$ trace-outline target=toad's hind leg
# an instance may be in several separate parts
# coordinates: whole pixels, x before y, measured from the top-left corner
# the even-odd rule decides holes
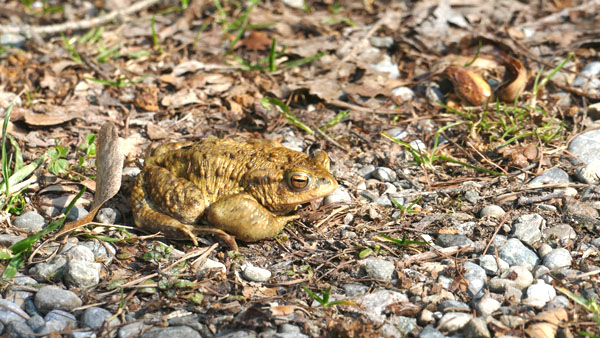
[[[196,247],[198,244],[196,234],[200,232],[211,233],[217,236],[229,245],[232,249],[237,250],[237,245],[234,238],[223,231],[219,229],[200,227],[196,225],[184,223],[175,218],[158,211],[153,203],[144,192],[143,187],[143,177],[138,177],[132,191],[131,200],[132,213],[133,213],[136,226],[149,232],[162,232],[167,238],[180,239],[190,239]]]
[[[230,234],[243,241],[250,242],[271,238],[278,234],[286,224],[290,221],[298,218],[298,216],[277,216],[265,208],[251,196],[247,194],[238,194],[229,196],[223,198],[210,205],[206,212],[206,219],[211,226],[221,229]]]

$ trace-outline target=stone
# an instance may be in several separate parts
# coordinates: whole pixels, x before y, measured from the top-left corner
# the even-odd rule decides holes
[[[13,224],[16,227],[24,230],[29,233],[35,233],[39,231],[44,227],[45,221],[43,217],[38,213],[34,211],[28,211],[19,216],[15,217]]]
[[[155,327],[143,333],[138,337],[142,338],[161,338],[166,337],[189,338],[201,338],[201,336],[198,332],[187,326],[174,326],[170,327],[163,328],[159,327]]]
[[[36,306],[39,311],[43,313],[47,313],[53,310],[58,309],[66,311],[72,311],[73,309],[82,305],[82,301],[76,294],[71,291],[65,290],[55,286],[45,286],[40,288],[36,294],[34,300]]]
[[[496,277],[492,278],[489,282],[489,286],[492,291],[497,292],[504,292],[507,286],[510,286],[520,290],[522,290],[530,286],[533,281],[533,276],[527,267],[521,266],[512,266],[500,277]]]
[[[515,238],[511,238],[504,243],[501,247],[499,251],[499,257],[505,261],[511,266],[520,265],[527,266],[530,271],[539,264],[540,260],[535,252],[526,247],[519,239]]]
[[[477,318],[473,318],[464,326],[463,333],[465,338],[486,338],[491,337],[491,333],[487,327],[486,319],[479,317]]]
[[[248,264],[243,269],[243,275],[247,280],[255,282],[264,282],[268,281],[271,277],[272,273],[268,270],[261,268]]]
[[[485,270],[478,265],[472,262],[467,262],[463,265],[465,270],[464,277],[469,283],[467,289],[470,295],[476,297],[480,297],[480,293],[484,288],[487,283],[487,275]]]
[[[596,129],[584,133],[577,136],[572,140],[568,147],[568,151],[574,155],[573,157],[569,157],[569,160],[575,165],[581,164],[580,163],[579,159],[585,163],[589,163],[600,160],[600,129]]]
[[[443,331],[454,332],[459,330],[463,328],[473,317],[470,313],[456,312],[449,312],[444,314],[440,321],[440,325],[439,323],[438,329]]]
[[[552,184],[567,183],[570,181],[569,176],[564,170],[557,168],[553,168],[545,171],[539,176],[532,179],[528,184],[531,187],[539,187],[545,185]]]
[[[456,234],[439,234],[436,240],[436,244],[444,248],[469,244],[473,244],[473,241],[466,237],[467,236]]]
[[[525,304],[531,306],[538,307],[542,307],[553,298],[556,296],[556,291],[552,285],[548,285],[542,280],[538,280],[536,283],[528,287],[526,292],[527,298],[522,302]]]
[[[383,281],[387,281],[391,280],[393,272],[395,271],[395,267],[394,263],[383,259],[368,258],[364,260],[365,271],[369,277],[379,280]]]
[[[83,326],[96,330],[103,326],[105,322],[109,321],[113,314],[109,311],[105,309],[98,307],[91,307],[86,309],[80,319]],[[108,326],[113,327],[120,325],[120,320],[116,317],[109,322]]]
[[[447,337],[438,330],[432,326],[426,326],[419,334],[418,338],[444,338]]]
[[[391,169],[386,167],[379,167],[376,169],[371,173],[372,177],[380,181],[385,182],[391,182],[395,181],[397,178],[396,172]]]
[[[64,278],[66,283],[71,286],[81,288],[87,288],[95,286],[100,282],[100,273],[102,266],[100,263],[90,262],[79,260],[72,260],[67,263],[64,273]]]
[[[501,219],[506,213],[500,206],[494,205],[489,205],[485,207],[480,211],[480,217],[485,218],[483,217],[488,217],[492,218]]]
[[[340,204],[347,204],[352,203],[352,199],[346,188],[339,186],[338,187],[335,191],[328,195],[324,197],[323,201],[323,205]]]
[[[572,258],[570,252],[566,249],[562,248],[558,248],[551,251],[545,256],[544,255],[543,264],[551,270],[562,268],[566,268],[570,267],[572,262]]]
[[[505,271],[509,268],[509,264],[500,258],[496,259],[495,255],[484,255],[479,258],[479,264],[485,271],[489,275],[493,276],[498,275]],[[500,264],[500,268],[498,268],[498,263]]]
[[[516,222],[513,227],[512,235],[522,241],[530,245],[542,239],[542,234],[541,229],[544,225],[545,221],[540,215],[536,214],[525,215],[519,216]]]

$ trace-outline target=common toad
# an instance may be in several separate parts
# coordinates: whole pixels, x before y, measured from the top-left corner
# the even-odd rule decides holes
[[[316,151],[312,156],[288,149],[275,142],[260,140],[241,142],[228,139],[206,139],[197,143],[174,143],[158,146],[145,161],[144,167],[138,176],[132,191],[131,202],[134,219],[137,226],[151,232],[160,231],[170,238],[191,240],[197,246],[196,235],[202,232],[216,233],[228,241],[230,245],[236,246],[229,234],[243,241],[249,242],[274,237],[290,221],[299,216],[285,216],[302,204],[330,194],[337,188],[337,182],[329,171],[329,157],[323,150]]]

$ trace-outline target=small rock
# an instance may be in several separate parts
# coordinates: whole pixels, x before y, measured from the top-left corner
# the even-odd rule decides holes
[[[439,106],[440,102],[443,103],[445,102],[445,96],[441,90],[439,84],[438,84],[434,82],[430,82],[425,91],[425,95],[429,103],[435,106]]]
[[[40,282],[47,280],[55,280],[62,276],[61,275],[67,263],[67,258],[63,255],[57,255],[48,263],[38,263],[33,266],[28,270],[28,274],[34,276]]]
[[[561,295],[557,295],[557,296],[553,298],[546,304],[546,308],[549,309],[563,308],[567,308],[567,309],[571,307],[569,299],[565,296]]]
[[[118,338],[138,338],[140,333],[141,332],[149,328],[151,326],[143,323],[145,322],[133,322],[133,323],[122,326],[118,331]]]
[[[556,242],[559,242],[567,240],[573,240],[577,238],[577,234],[571,226],[567,224],[560,224],[547,228],[542,231],[542,235],[545,240],[552,240]]]
[[[386,167],[380,167],[376,169],[371,173],[372,177],[380,181],[385,182],[391,182],[395,181],[397,178],[396,172],[391,169]]]
[[[393,138],[397,139],[398,140],[402,140],[406,138],[410,135],[406,130],[407,129],[399,128],[394,128],[387,130],[386,133]]]
[[[540,215],[536,214],[530,214],[528,215],[523,215],[519,217],[514,225],[513,230],[513,236],[530,245],[538,241],[542,238],[542,234],[541,229],[544,225],[545,221]]]
[[[338,188],[330,194],[325,197],[324,196],[323,205],[340,204],[347,204],[352,203],[352,199],[350,195],[346,189],[344,187],[338,186]]]
[[[577,76],[573,82],[573,86],[580,87],[585,85],[587,89],[595,89],[600,87],[600,80],[596,78],[599,73],[600,75],[600,62],[594,61],[585,65],[581,71],[582,74],[592,78],[589,80],[581,76]]]
[[[520,265],[527,266],[531,270],[538,265],[540,261],[535,252],[526,247],[519,239],[515,238],[511,238],[503,244],[499,251],[499,257],[505,261],[512,266],[516,265]]]
[[[391,207],[392,205],[392,203],[390,199],[386,196],[382,197],[380,197],[376,198],[373,202],[381,206],[386,207]]]
[[[551,270],[562,268],[567,268],[571,266],[572,257],[569,251],[563,248],[558,248],[551,251],[545,256],[544,255],[543,264]]]
[[[102,242],[94,240],[90,241],[82,242],[81,245],[90,249],[94,257],[93,261],[105,264],[109,264],[114,258],[116,254],[116,248],[111,244],[106,242]]]
[[[66,311],[70,311],[73,309],[82,305],[81,299],[74,293],[70,291],[61,289],[61,288],[54,286],[44,286],[36,293],[34,301],[38,310],[43,313],[47,313],[53,310],[58,309]]]
[[[484,255],[479,258],[479,265],[485,270],[488,275],[494,276],[500,274],[505,271],[509,268],[509,264],[503,260],[499,258],[497,261],[495,255]],[[500,269],[498,269],[498,262],[500,263]]]
[[[68,249],[61,252],[60,253],[64,255],[69,261],[73,260],[77,260],[89,262],[94,262],[95,260],[94,253],[87,247],[83,245],[77,245],[73,246]]]
[[[15,47],[18,48],[22,48],[26,40],[27,39],[23,36],[19,34],[9,33],[5,33],[1,35],[0,36],[0,45],[7,46]]]
[[[13,224],[16,227],[26,231],[29,233],[35,233],[39,231],[44,227],[45,221],[43,217],[38,213],[34,211],[28,211],[19,216],[15,217]]]
[[[25,312],[17,305],[9,301],[4,299],[0,299],[0,323],[7,324],[13,321],[25,322],[30,316]]]
[[[91,307],[86,309],[81,317],[81,322],[84,327],[88,327],[92,329],[98,329],[103,326],[105,322],[109,320],[113,315],[112,313],[105,309],[97,307]],[[120,325],[120,320],[116,317],[110,321],[108,326],[113,327]]]
[[[393,38],[388,36],[384,37],[372,36],[369,39],[370,44],[374,47],[379,48],[389,48],[393,46],[394,42]]]
[[[342,286],[346,295],[349,297],[354,297],[359,296],[364,294],[368,291],[369,287],[361,284],[353,283],[347,283]]]
[[[494,312],[500,308],[501,304],[499,301],[493,298],[486,295],[479,300],[475,306],[479,314],[480,314],[485,317],[488,316],[492,315]]]
[[[533,281],[533,276],[526,266],[511,266],[501,277],[496,277],[492,278],[489,282],[489,286],[492,291],[497,292],[502,292],[505,290],[506,286],[510,286],[520,290],[522,290],[530,286]]]
[[[67,218],[68,221],[75,221],[80,219],[87,215],[89,212],[84,208],[80,206],[76,205],[70,210],[70,211],[66,218]],[[63,214],[66,210],[66,208],[62,210]]]
[[[429,324],[433,323],[437,320],[436,319],[433,312],[430,311],[425,308],[425,309],[422,310],[419,318],[419,322],[422,324],[424,323]]]
[[[531,180],[528,184],[531,187],[539,187],[548,184],[566,183],[570,182],[568,174],[564,170],[557,168],[553,168],[545,171],[539,176]]]
[[[575,174],[578,180],[581,182],[589,184],[594,184],[600,182],[600,160],[595,160],[595,161],[588,163],[581,167],[575,170]]]
[[[109,224],[115,224],[121,221],[121,215],[120,211],[114,208],[105,207],[101,209],[97,213],[96,217],[96,221],[100,223]]]
[[[393,326],[395,327],[401,332],[402,336],[406,337],[411,332],[417,327],[417,322],[416,318],[412,318],[403,316],[396,316],[398,317],[393,318],[395,317],[390,318],[390,321],[395,324]]]
[[[438,311],[445,312],[443,313],[450,312],[468,312],[471,310],[469,305],[463,302],[455,300],[443,300],[438,306]]]
[[[394,263],[386,260],[380,259],[370,258],[364,260],[365,269],[369,277],[373,278],[378,280],[387,281],[391,280],[393,272],[395,271],[395,267]]]
[[[283,0],[283,3],[290,7],[297,9],[304,9],[305,4],[304,1],[305,0]]]
[[[0,246],[5,247],[9,247],[25,238],[24,236],[20,236],[4,234],[0,234]]]
[[[438,330],[432,326],[426,326],[419,334],[418,338],[444,338],[447,337]]]
[[[268,270],[250,265],[246,265],[246,266],[243,270],[243,275],[247,280],[257,282],[264,282],[268,281],[271,277],[271,272]]]
[[[455,332],[463,328],[473,317],[470,313],[454,312],[450,312],[445,314],[444,314],[440,321],[438,328],[443,331]]]
[[[469,283],[467,289],[470,295],[476,297],[480,297],[479,293],[482,291],[487,283],[487,276],[485,270],[478,265],[472,262],[466,262],[464,265],[465,272],[464,277]]]
[[[370,164],[369,164],[364,167],[360,169],[359,168],[359,173],[366,179],[370,178],[372,173],[376,170],[376,168],[374,165]]]
[[[12,321],[6,324],[6,328],[4,333],[8,335],[8,337],[35,337],[34,335],[35,333],[29,325],[23,321]]]
[[[504,293],[503,295],[505,300],[508,301],[520,302],[522,298],[522,294],[523,294],[521,290],[516,288],[509,284],[507,284],[504,289]]]
[[[75,316],[70,313],[66,311],[55,309],[46,314],[44,318],[45,324],[44,332],[39,332],[46,334],[65,330],[69,326],[75,328],[77,327],[77,320]]]
[[[72,260],[67,263],[64,273],[65,282],[71,286],[79,288],[86,288],[94,286],[98,284],[100,280],[100,272],[103,266],[99,263],[76,260]]]
[[[284,338],[290,338],[294,337],[303,338],[305,337],[308,338],[308,336],[304,334],[302,334],[301,330],[298,326],[285,323],[287,324],[282,324],[279,328],[277,337]]]
[[[468,190],[470,191],[466,191],[464,195],[465,200],[473,204],[477,204],[480,199],[480,196],[478,192],[473,190]]]
[[[534,274],[533,272],[534,279],[543,279],[546,283],[551,283],[553,279],[551,275],[550,274],[550,269],[544,265],[540,265],[534,269]]]
[[[488,217],[499,219],[501,219],[506,213],[500,206],[494,205],[489,205],[485,207],[480,211],[480,216],[481,218]]]
[[[33,315],[27,322],[28,325],[32,328],[34,332],[39,333],[43,331],[47,331],[46,324],[44,318],[39,315]]]
[[[600,160],[600,129],[596,129],[584,133],[574,138],[569,145],[568,151],[575,156],[569,158],[572,163],[576,165],[580,164],[579,159],[585,163],[591,163]]]
[[[528,287],[526,293],[528,298],[523,301],[524,304],[537,307],[542,307],[553,298],[556,296],[556,291],[552,285],[545,284],[543,280],[538,280],[538,282]]]
[[[401,87],[397,87],[391,90],[393,91],[391,92],[393,96],[397,97],[403,101],[410,101],[414,99],[415,98],[415,94],[413,90],[408,87],[403,86]]]
[[[487,326],[486,320],[480,317],[478,318],[473,318],[464,326],[463,333],[465,338],[483,338],[492,337]]]
[[[359,305],[361,313],[374,322],[380,324],[384,322],[386,318],[385,313],[387,313],[387,307],[392,304],[399,304],[408,302],[407,296],[399,292],[387,290],[379,290],[372,293],[363,295],[355,300],[355,303]]]
[[[473,244],[473,241],[463,235],[453,234],[439,234],[436,240],[436,244],[444,248],[469,244]]]
[[[382,54],[378,63],[372,64],[368,64],[374,71],[384,73],[388,73],[387,77],[394,79],[399,78],[400,74],[399,69],[397,64],[393,63],[391,57],[387,54]]]
[[[155,327],[141,334],[139,338],[161,338],[166,337],[189,338],[201,338],[201,336],[198,332],[187,326],[173,326],[171,327],[162,328],[158,327]]]
[[[519,316],[511,315],[501,315],[499,319],[505,325],[510,328],[514,329],[523,326],[525,322],[525,320]]]

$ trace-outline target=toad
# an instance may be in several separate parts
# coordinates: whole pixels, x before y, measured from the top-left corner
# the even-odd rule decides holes
[[[324,151],[318,150],[312,156],[286,148],[275,142],[262,140],[240,142],[228,139],[206,139],[196,143],[172,143],[157,147],[145,161],[144,167],[135,182],[131,197],[131,206],[135,222],[138,227],[151,232],[162,232],[167,237],[177,239],[189,239],[197,246],[196,236],[200,233],[211,232],[222,238],[232,247],[237,247],[230,234],[243,241],[250,242],[273,237],[279,233],[286,223],[299,217],[295,215],[287,215],[301,204],[326,196],[336,189],[338,183],[329,171],[329,157]]]

